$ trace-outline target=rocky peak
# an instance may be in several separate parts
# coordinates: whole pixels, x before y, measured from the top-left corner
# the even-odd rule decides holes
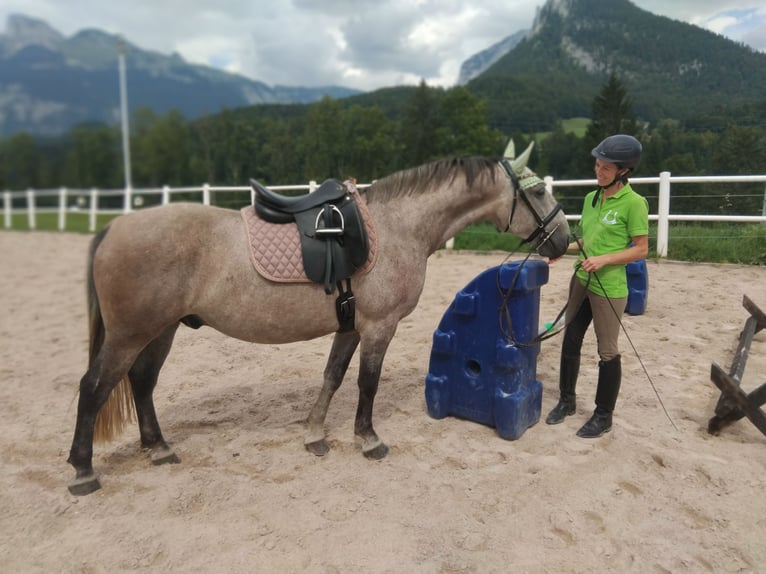
[[[9,55],[30,45],[42,46],[54,51],[58,50],[64,41],[63,35],[41,20],[18,14],[12,14],[7,17],[5,34],[0,36],[4,49]]]
[[[472,56],[462,63],[458,80],[456,85],[464,85],[469,81],[482,73],[497,61],[508,53],[525,37],[527,30],[520,30],[488,48]]]
[[[547,19],[554,15],[564,19],[568,16],[572,8],[573,0],[547,0],[545,4],[536,8],[536,12],[532,27],[529,33],[530,37],[535,35],[543,28],[546,23]]]

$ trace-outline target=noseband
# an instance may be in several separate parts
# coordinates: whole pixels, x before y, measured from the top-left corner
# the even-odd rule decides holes
[[[537,249],[546,242],[556,230],[558,225],[550,231],[546,231],[546,227],[554,218],[562,208],[561,204],[557,202],[552,211],[543,218],[537,212],[520,184],[520,179],[511,166],[508,160],[503,159],[500,163],[513,185],[514,191],[514,196],[507,226],[505,231],[509,231],[516,208],[517,202],[517,196],[520,196],[533,215],[537,224],[537,228],[526,238],[521,243],[532,243],[540,234],[546,234],[536,247]]]

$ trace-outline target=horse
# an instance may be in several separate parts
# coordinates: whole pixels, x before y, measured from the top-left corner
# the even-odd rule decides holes
[[[557,258],[566,252],[570,230],[563,210],[541,181],[526,188],[518,182],[526,175],[530,148],[512,161],[484,156],[446,158],[390,174],[359,193],[374,221],[377,237],[376,264],[363,275],[353,275],[356,311],[353,329],[340,330],[334,302],[317,283],[279,283],[262,278],[254,269],[240,215],[236,210],[182,202],[142,209],[118,216],[93,238],[88,251],[87,290],[89,317],[89,364],[80,382],[74,436],[67,461],[77,472],[68,487],[72,494],[85,495],[102,487],[92,467],[93,443],[112,439],[132,419],[137,418],[141,444],[155,464],[180,462],[160,431],[152,395],[179,326],[210,327],[228,336],[252,343],[277,344],[308,340],[335,332],[320,392],[306,419],[304,447],[318,457],[329,452],[323,425],[332,397],[341,384],[355,350],[360,347],[357,410],[353,429],[364,456],[374,460],[385,457],[389,449],[373,429],[373,407],[385,354],[400,321],[415,309],[424,286],[427,258],[468,225],[487,220],[499,230],[522,237],[542,257]]]

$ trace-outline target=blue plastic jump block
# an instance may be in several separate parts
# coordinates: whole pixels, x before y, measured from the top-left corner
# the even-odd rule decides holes
[[[515,440],[540,419],[542,403],[542,383],[535,378],[540,344],[525,346],[535,338],[539,330],[540,287],[548,282],[549,272],[547,263],[541,260],[529,260],[525,262],[513,262],[491,268],[483,272],[457,293],[434,334],[428,374],[425,380],[426,403],[429,415],[438,419],[451,415],[494,427],[501,438]],[[510,315],[510,322],[517,345],[508,337],[509,323],[506,313]],[[508,290],[507,311],[502,309],[503,301]]]
[[[631,315],[642,315],[646,310],[648,291],[648,272],[645,259],[626,264],[626,273],[628,285],[628,297],[626,305],[625,312]]]

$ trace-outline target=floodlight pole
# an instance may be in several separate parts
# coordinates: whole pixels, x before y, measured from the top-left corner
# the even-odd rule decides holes
[[[125,185],[124,211],[130,211],[131,207],[132,185],[129,132],[126,73],[125,56],[125,42],[119,37],[118,44],[119,78],[120,84],[121,124],[123,154]]]

